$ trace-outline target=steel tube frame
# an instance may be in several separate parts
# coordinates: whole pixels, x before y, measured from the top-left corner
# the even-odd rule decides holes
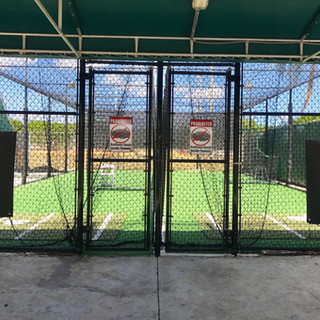
[[[162,227],[162,213],[163,205],[162,207],[163,196],[161,193],[161,187],[162,165],[162,160],[161,158],[163,145],[162,128],[163,125],[162,120],[162,105],[163,97],[162,99],[163,89],[163,63],[158,61],[157,93],[157,118],[156,139],[155,160],[154,162],[155,172],[155,232],[154,247],[155,245],[155,256],[158,257],[160,256],[161,245]]]
[[[234,84],[234,121],[233,144],[233,190],[232,213],[233,217],[232,222],[232,251],[233,255],[237,255],[238,251],[238,233],[239,203],[239,171],[240,167],[239,146],[240,142],[239,135],[239,130],[240,102],[240,63],[237,63],[235,67]]]
[[[83,220],[84,198],[84,161],[85,153],[84,155],[85,145],[85,76],[86,78],[85,71],[86,66],[85,64],[85,60],[80,60],[80,64],[79,103],[79,130],[78,161],[78,191],[77,195],[78,199],[77,208],[77,228],[76,249],[78,253],[82,253],[83,249]]]

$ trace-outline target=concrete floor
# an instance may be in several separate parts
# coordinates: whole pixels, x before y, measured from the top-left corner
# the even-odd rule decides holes
[[[320,319],[320,256],[273,257],[269,256],[253,257],[209,256],[161,256],[158,260],[152,256],[109,257],[105,256],[48,256],[42,255],[0,254],[0,319],[52,320],[79,319],[133,319],[146,320],[159,319],[158,314],[160,309],[160,318],[164,320],[193,319],[243,319],[247,320],[272,319]],[[159,296],[157,282],[157,269],[159,274]]]

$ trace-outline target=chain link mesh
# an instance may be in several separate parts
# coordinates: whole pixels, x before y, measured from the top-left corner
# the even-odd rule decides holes
[[[18,248],[72,250],[74,245],[76,160],[77,114],[76,102],[77,98],[77,62],[73,60],[8,58],[0,58],[0,131],[17,131],[16,149],[14,171],[14,210],[12,218],[1,218],[0,225],[0,248]]]
[[[307,224],[306,190],[305,140],[318,140],[320,124],[319,109],[319,102],[320,68],[316,65],[245,64],[243,72],[243,107],[241,140],[242,144],[241,203],[241,223],[240,244],[241,248],[286,249],[311,249],[319,247],[320,241],[319,226]]]

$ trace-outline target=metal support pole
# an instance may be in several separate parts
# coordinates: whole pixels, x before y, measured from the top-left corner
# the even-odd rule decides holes
[[[152,228],[151,227],[151,189],[152,161],[152,144],[153,118],[154,96],[153,73],[153,68],[150,68],[150,73],[148,77],[148,111],[146,114],[146,120],[147,126],[146,139],[147,143],[146,147],[147,159],[148,163],[147,164],[147,175],[148,173],[147,182],[147,194],[148,192],[147,201],[147,210],[146,225],[147,223],[146,232],[146,250],[150,250],[151,240],[151,236],[150,238]]]
[[[293,141],[293,118],[292,114],[293,110],[292,97],[292,89],[290,89],[289,93],[289,97],[288,114],[289,112],[288,121],[288,162],[287,183],[289,183],[290,184],[292,180],[292,161]]]
[[[28,125],[28,113],[27,115],[28,107],[28,88],[29,87],[25,86],[25,100],[24,111],[26,112],[24,116],[24,151],[23,156],[24,158],[22,170],[22,184],[26,184],[27,180],[28,170],[28,148],[29,144]],[[27,65],[27,59],[26,57],[25,66],[25,83],[27,83],[28,74]]]
[[[89,77],[89,89],[88,100],[89,104],[88,109],[88,123],[87,127],[88,131],[87,137],[88,135],[87,161],[87,217],[86,224],[87,222],[86,243],[86,247],[88,248],[91,242],[91,232],[87,229],[90,228],[91,224],[92,209],[91,205],[92,205],[91,199],[92,193],[92,188],[93,188],[91,176],[92,166],[91,168],[92,160],[92,145],[93,121],[93,116],[94,118],[93,112],[94,108],[93,104],[94,94],[93,77],[92,70],[90,70]]]
[[[48,178],[51,177],[52,170],[51,157],[52,140],[51,133],[51,116],[49,113],[48,117],[47,128],[47,133],[48,137],[47,142],[47,153],[48,171],[47,176]],[[48,101],[48,111],[50,114],[51,110],[51,99],[49,96]]]
[[[163,159],[161,158],[162,154],[163,143],[162,138],[162,103],[163,81],[163,63],[159,61],[158,66],[157,89],[157,127],[156,134],[155,167],[155,255],[156,257],[160,256],[161,244],[162,226],[162,222],[163,196],[161,192],[162,188],[161,184],[162,168],[162,163]]]
[[[239,154],[239,141],[240,143],[239,134],[239,126],[240,104],[240,63],[236,63],[235,69],[234,102],[234,126],[233,149],[233,208],[232,231],[232,251],[233,255],[237,255],[238,251],[238,227],[239,201],[238,197],[239,191],[239,170],[240,166],[239,159],[240,159]]]
[[[226,102],[225,119],[225,139],[224,143],[225,151],[225,162],[224,177],[225,191],[224,220],[224,242],[228,242],[229,232],[229,206],[230,192],[229,188],[230,182],[230,134],[231,130],[230,125],[231,101],[231,70],[228,70],[227,77],[227,86],[226,90],[227,96]]]
[[[64,173],[67,173],[68,171],[68,116],[69,115],[65,114],[65,152],[64,169]],[[66,104],[66,114],[68,110],[68,109]]]
[[[85,144],[85,60],[80,60],[80,78],[79,101],[79,135],[78,158],[78,195],[77,218],[77,241],[76,248],[79,253],[81,253],[83,249],[83,219],[84,197],[84,176]]]
[[[268,155],[269,155],[269,135],[268,137],[269,131],[269,117],[270,116],[266,115],[265,126],[265,154]],[[266,164],[267,172],[269,175],[269,178],[270,180],[271,178],[272,180],[271,173],[269,174],[269,168],[269,164],[268,157],[266,157]],[[268,98],[266,101],[266,108],[265,110],[267,115],[268,113]]]

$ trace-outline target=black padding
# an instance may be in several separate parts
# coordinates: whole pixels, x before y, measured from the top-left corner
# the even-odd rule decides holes
[[[0,132],[0,217],[7,217],[13,215],[13,199],[14,177],[14,164],[15,158],[16,136],[16,132]]]
[[[320,224],[320,141],[312,140],[306,140],[305,144],[306,156],[306,174],[307,196],[307,221],[312,224]]]

